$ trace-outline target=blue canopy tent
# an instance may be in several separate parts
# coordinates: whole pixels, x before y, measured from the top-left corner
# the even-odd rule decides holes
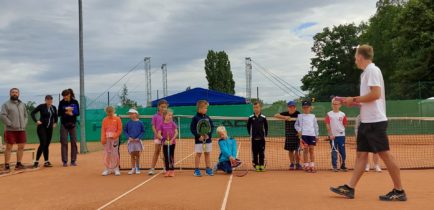
[[[231,95],[224,93],[206,89],[202,88],[194,88],[189,90],[172,95],[156,100],[152,101],[152,107],[156,107],[159,100],[164,99],[168,101],[171,107],[176,106],[195,106],[198,100],[206,100],[212,105],[225,105],[246,104],[247,100],[243,97]]]

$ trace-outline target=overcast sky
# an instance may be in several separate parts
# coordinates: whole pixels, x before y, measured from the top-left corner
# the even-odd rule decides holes
[[[127,83],[133,97],[141,102],[145,100],[145,85],[143,58],[149,56],[154,73],[152,79],[153,98],[156,99],[156,89],[162,90],[160,65],[167,63],[169,94],[179,92],[188,87],[208,87],[204,71],[204,59],[209,49],[226,51],[229,55],[236,84],[236,95],[245,96],[244,58],[249,56],[257,63],[273,72],[286,81],[298,87],[302,84],[300,80],[310,69],[312,38],[314,34],[321,31],[324,27],[347,23],[359,23],[366,20],[375,13],[375,0],[362,1],[326,0],[293,1],[285,0],[260,0],[239,1],[221,0],[217,1],[193,0],[172,1],[168,0],[149,1],[141,0],[83,0],[84,24],[84,44],[86,93],[92,98],[102,93],[130,69],[140,62],[138,69],[129,75],[109,91],[117,93],[123,83]],[[13,0],[0,0],[0,91],[0,99],[4,99],[11,87],[21,88],[23,98],[41,102],[41,96],[48,93],[56,94],[63,89],[71,87],[78,92],[78,4],[76,0],[43,0],[35,1]],[[253,65],[253,90],[252,95],[256,96],[256,86],[260,89],[260,97],[269,103],[279,99],[290,99],[296,97],[280,90],[258,72]]]

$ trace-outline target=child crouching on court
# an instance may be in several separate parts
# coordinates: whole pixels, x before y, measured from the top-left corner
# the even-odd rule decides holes
[[[114,168],[114,173],[116,176],[120,176],[119,165],[119,138],[122,132],[122,123],[120,118],[115,115],[115,110],[113,106],[109,106],[105,109],[107,116],[103,120],[102,124],[101,133],[101,142],[104,146],[104,163],[106,167],[102,174],[103,176],[107,176],[113,171],[109,170]],[[116,162],[111,162],[114,158]]]
[[[140,154],[143,150],[143,145],[141,139],[143,138],[144,134],[144,126],[143,122],[140,121],[138,117],[138,111],[134,109],[130,109],[128,112],[130,119],[126,124],[124,128],[124,133],[126,137],[128,140],[128,151],[131,156],[131,171],[128,172],[129,175],[136,174],[140,174],[140,165],[139,167],[140,159]]]
[[[158,136],[161,136],[161,142],[163,146],[164,161],[166,171],[164,176],[167,177],[173,177],[175,176],[174,169],[174,157],[176,141],[176,136],[178,135],[177,126],[173,120],[173,113],[171,110],[167,110],[163,112],[163,121],[157,129],[158,131]]]
[[[217,164],[214,166],[213,171],[216,172],[217,170],[221,170],[225,172],[227,174],[231,174],[232,172],[232,168],[238,164],[238,162],[236,158],[237,152],[237,147],[236,140],[230,137],[228,137],[227,132],[224,126],[219,126],[217,129],[217,134],[218,134],[220,138],[218,142],[220,150],[219,160]]]
[[[303,145],[304,164],[304,168],[306,172],[314,173],[316,172],[314,163],[315,159],[314,152],[314,148],[318,139],[319,133],[319,129],[318,125],[317,120],[314,114],[311,114],[312,108],[310,101],[303,101],[302,104],[303,114],[299,114],[294,126],[298,133],[301,138],[301,145]],[[310,157],[310,162],[308,157],[308,156]]]

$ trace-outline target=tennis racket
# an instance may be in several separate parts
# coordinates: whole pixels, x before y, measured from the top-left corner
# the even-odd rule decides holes
[[[243,163],[240,159],[236,159],[235,164],[232,165],[233,170],[233,174],[238,177],[243,177],[248,174],[249,169],[248,165]]]
[[[326,140],[330,142],[331,146],[331,154],[332,156],[334,151],[338,156],[338,163],[339,161],[341,166],[342,164],[342,157],[340,152],[337,147],[335,143],[335,140],[333,140],[328,136]]]
[[[171,169],[173,165],[172,164],[172,160],[170,151],[171,141],[170,136],[168,131],[166,137],[166,142],[164,143],[167,143],[167,154],[169,169]]]
[[[198,121],[197,126],[196,128],[198,133],[203,139],[202,141],[203,145],[203,152],[207,151],[206,150],[206,142],[207,138],[206,137],[211,131],[211,127],[210,123],[208,119],[202,119]]]

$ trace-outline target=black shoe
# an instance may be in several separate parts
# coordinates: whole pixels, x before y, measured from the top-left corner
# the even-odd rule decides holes
[[[378,196],[381,201],[406,201],[407,199],[406,195],[404,190],[399,191],[395,189],[392,190],[392,191],[385,195]]]
[[[338,188],[331,187],[330,190],[335,193],[346,197],[352,199],[354,199],[355,191],[352,187],[351,189],[348,185],[343,185],[341,186],[336,187]]]
[[[341,168],[340,168],[343,172],[347,172],[348,169],[347,169],[345,165],[341,165]]]
[[[47,161],[47,162],[44,163],[44,167],[53,167],[51,163]]]
[[[15,167],[15,170],[21,170],[25,169],[25,166],[23,164],[19,163],[17,163]]]
[[[5,164],[4,169],[7,171],[11,170],[10,169],[10,165],[9,164]]]
[[[34,162],[33,167],[34,168],[38,168],[39,167],[39,163],[38,162]]]

